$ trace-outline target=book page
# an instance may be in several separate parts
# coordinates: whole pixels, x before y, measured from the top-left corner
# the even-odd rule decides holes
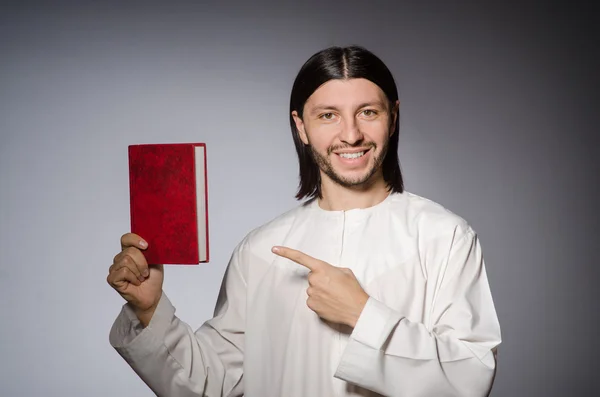
[[[198,227],[198,237],[199,257],[200,261],[206,261],[207,257],[207,241],[206,196],[205,164],[205,147],[196,145],[195,150],[196,189]]]

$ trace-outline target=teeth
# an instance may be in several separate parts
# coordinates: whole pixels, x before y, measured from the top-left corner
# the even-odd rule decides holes
[[[363,152],[351,153],[341,153],[340,156],[341,157],[349,159],[353,159],[358,158],[364,155],[365,153],[365,151],[361,151]]]

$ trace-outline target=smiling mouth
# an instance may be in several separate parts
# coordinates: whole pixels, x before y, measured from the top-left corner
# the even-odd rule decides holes
[[[364,151],[352,153],[342,153],[338,154],[340,157],[348,159],[355,159],[363,156],[367,151],[366,150]]]
[[[351,152],[334,153],[336,154],[340,157],[344,159],[357,159],[362,157],[368,152],[372,149],[368,148],[361,151]]]

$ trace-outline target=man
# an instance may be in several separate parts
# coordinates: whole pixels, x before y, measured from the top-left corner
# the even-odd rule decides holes
[[[110,343],[158,396],[328,397],[333,396],[485,396],[490,392],[495,372],[495,349],[500,343],[500,329],[487,279],[480,243],[474,231],[463,219],[439,205],[404,190],[397,155],[399,98],[391,72],[375,55],[360,47],[325,49],[311,57],[300,70],[291,92],[290,121],[300,165],[300,187],[296,197],[310,200],[250,232],[235,249],[229,263],[213,317],[195,331],[178,318],[162,287],[163,273],[161,266],[148,268],[142,252],[147,246],[140,235],[125,234],[121,239],[123,249],[115,258],[107,280],[127,301],[111,329]]]

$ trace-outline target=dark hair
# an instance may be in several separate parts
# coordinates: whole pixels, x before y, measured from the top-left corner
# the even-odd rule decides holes
[[[398,99],[398,93],[394,79],[391,73],[384,63],[374,54],[362,47],[356,46],[347,47],[331,47],[323,50],[311,56],[301,68],[293,84],[290,102],[290,125],[298,157],[300,181],[296,199],[321,197],[320,170],[312,155],[311,149],[302,142],[291,113],[295,110],[302,119],[304,106],[309,97],[323,84],[334,79],[340,79],[363,78],[369,80],[381,88],[387,97],[392,108]],[[391,192],[403,192],[404,186],[398,156],[399,126],[399,117],[396,118],[395,132],[390,139],[387,153],[382,163],[383,176]]]

